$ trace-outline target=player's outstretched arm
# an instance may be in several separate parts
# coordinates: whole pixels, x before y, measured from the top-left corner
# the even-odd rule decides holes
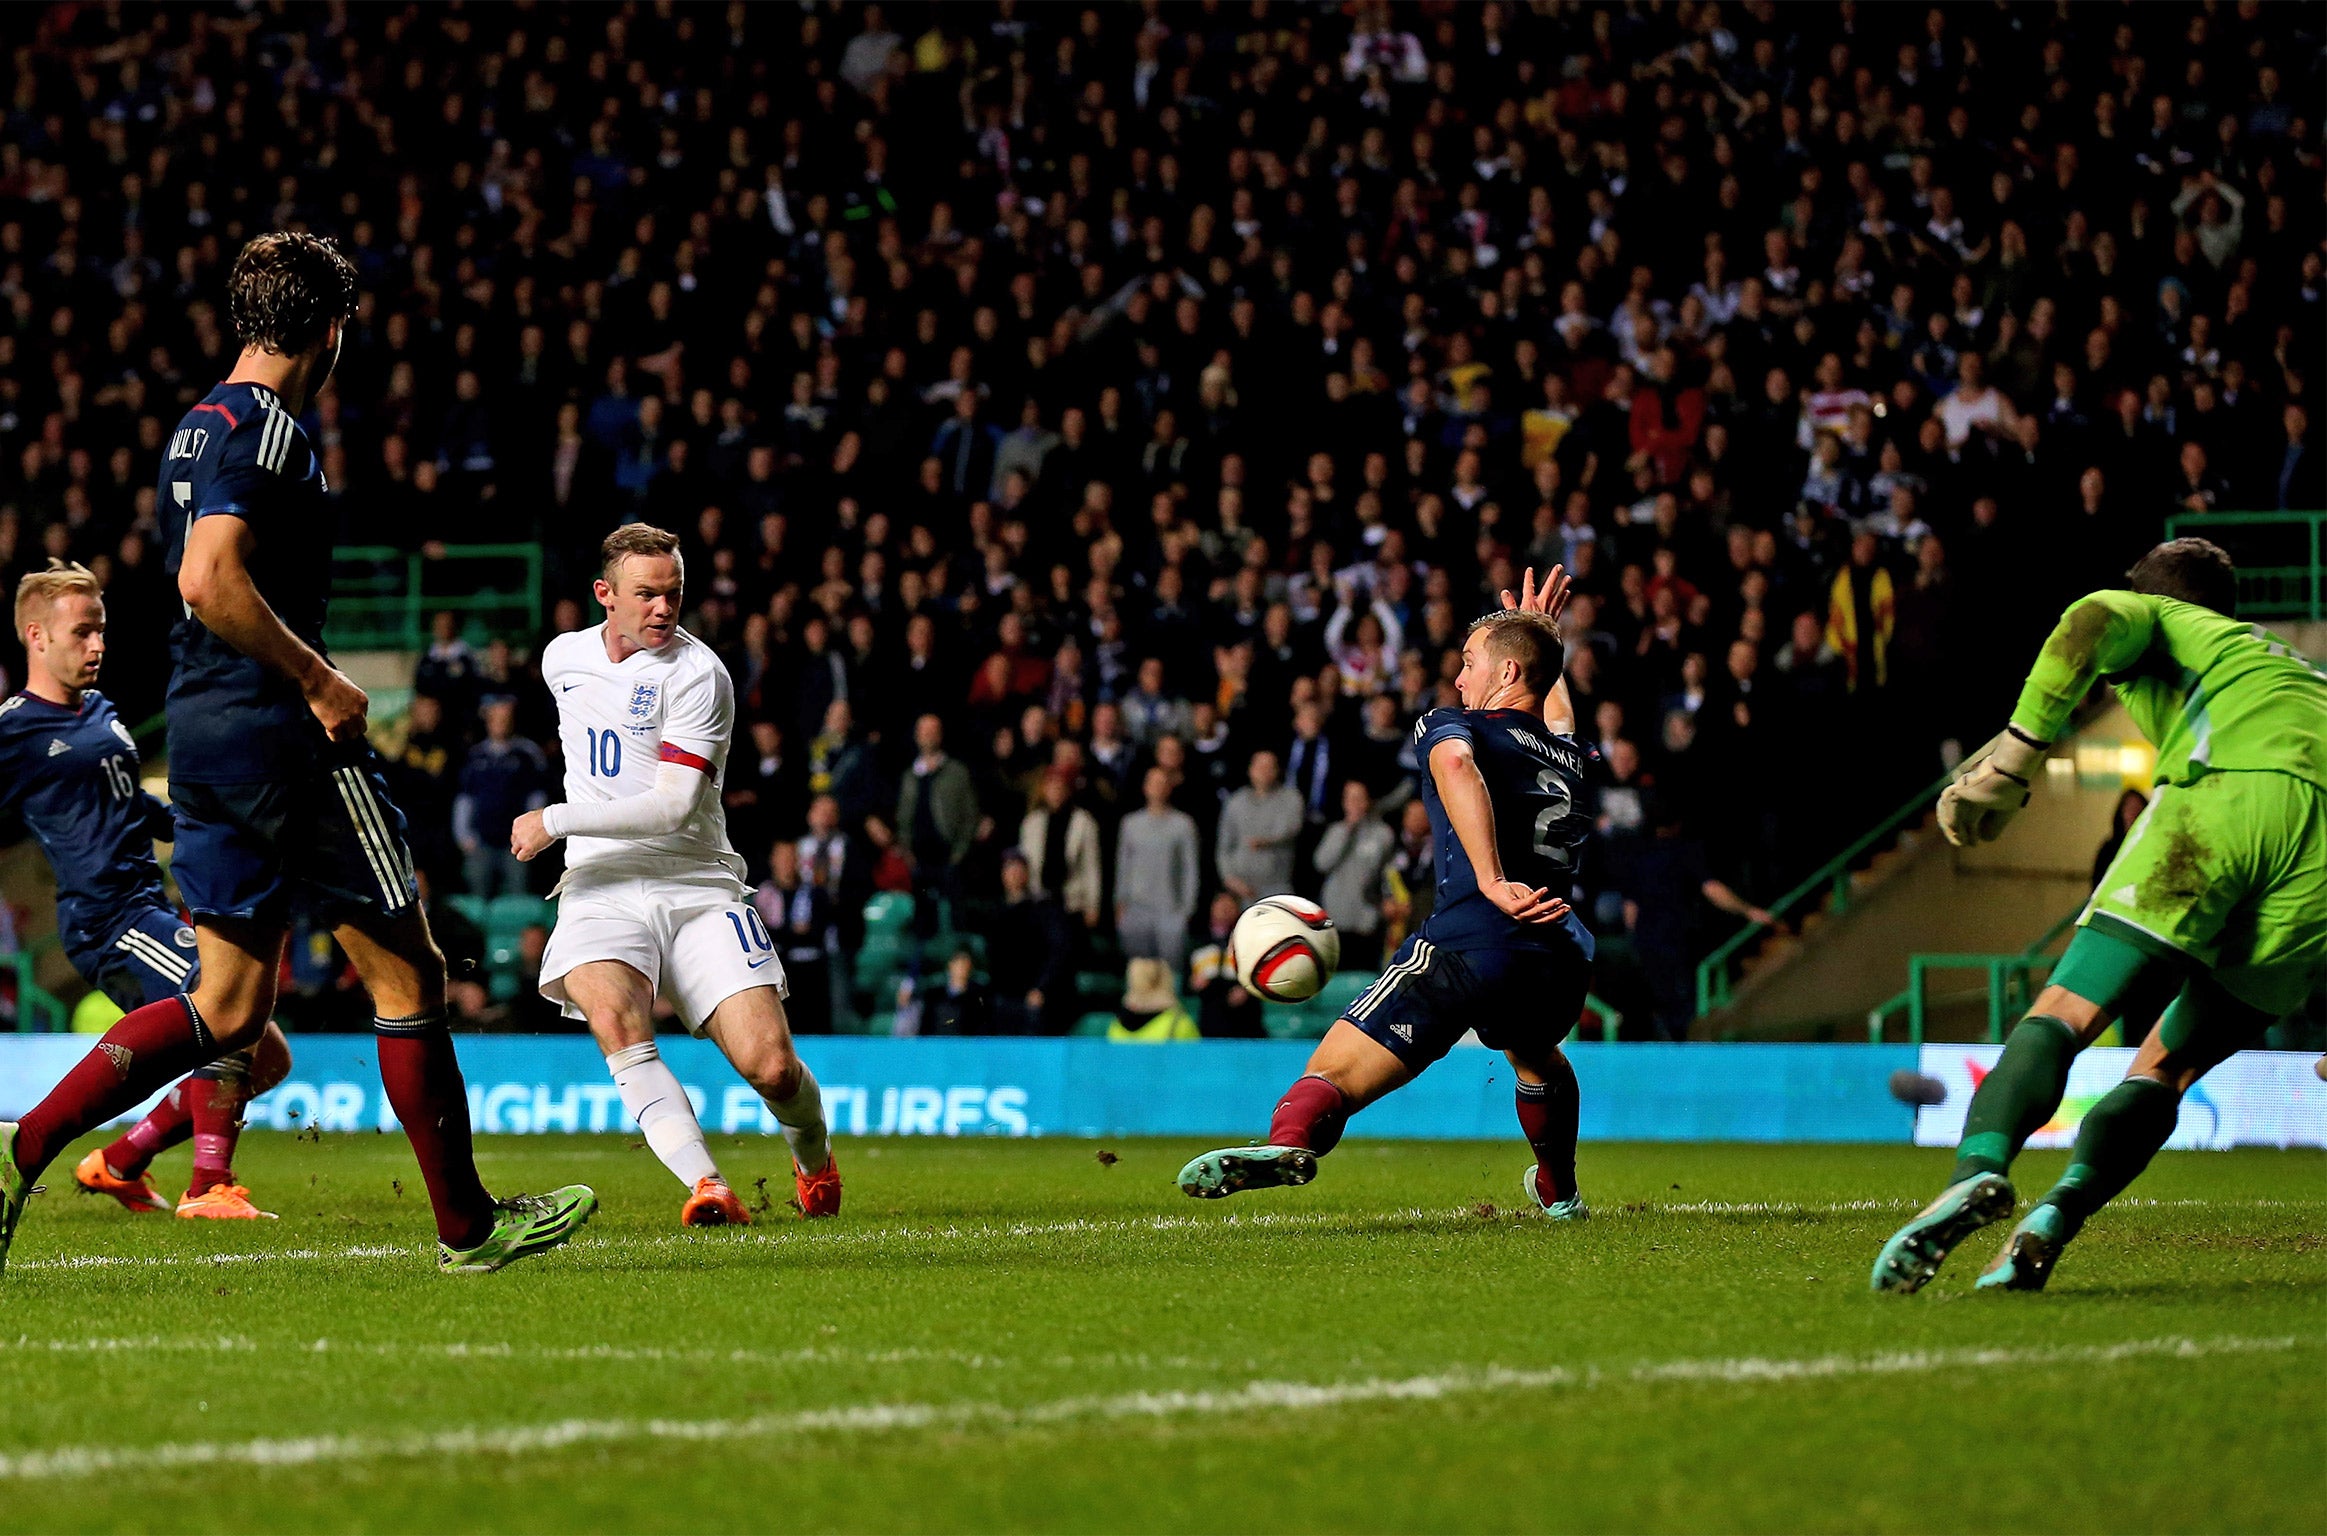
[[[711,781],[709,773],[688,764],[666,761],[659,766],[655,783],[646,791],[599,803],[560,802],[520,815],[512,825],[510,850],[521,861],[530,861],[561,836],[585,836],[618,839],[634,839],[667,836],[682,829]]]
[[[1567,916],[1568,904],[1545,888],[1532,888],[1505,878],[1495,837],[1492,801],[1468,741],[1446,738],[1430,748],[1428,766],[1451,825],[1471,863],[1482,893],[1507,915],[1520,922],[1559,922]]]
[[[364,734],[369,697],[282,623],[250,577],[247,560],[252,534],[248,522],[228,514],[215,513],[197,519],[190,525],[178,580],[180,596],[194,617],[233,648],[295,684],[329,737],[336,741],[360,740]]]
[[[2039,653],[2007,728],[1966,760],[1940,797],[1937,820],[1948,841],[1961,846],[1994,840],[2031,795],[2051,744],[2067,731],[2074,712],[2097,677],[2130,666],[2147,649],[2156,631],[2153,601],[2128,591],[2101,591],[2072,603]]]

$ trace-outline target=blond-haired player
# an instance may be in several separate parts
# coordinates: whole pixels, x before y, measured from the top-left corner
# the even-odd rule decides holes
[[[601,625],[558,637],[544,649],[543,674],[559,708],[567,800],[521,816],[512,827],[511,851],[529,861],[560,837],[569,839],[557,922],[544,958],[540,992],[589,1024],[625,1103],[653,1151],[690,1191],[681,1213],[684,1225],[744,1224],[750,1217],[712,1159],[692,1103],[656,1048],[653,1007],[658,992],[672,1003],[691,1032],[710,1038],[770,1107],[792,1152],[799,1205],[807,1216],[836,1215],[843,1193],[817,1083],[794,1049],[783,1005],[786,979],[772,939],[747,898],[743,864],[725,835],[721,782],[734,727],[733,684],[719,657],[678,625],[684,574],[676,536],[648,525],[632,523],[606,538],[594,594],[608,615]]]
[[[105,655],[106,612],[98,580],[83,566],[55,561],[21,579],[15,596],[14,627],[26,650],[29,674],[24,692],[0,704],[0,815],[20,815],[56,874],[59,939],[81,977],[126,1009],[190,992],[200,979],[193,932],[167,899],[151,844],[174,837],[169,807],[141,788],[139,757],[129,730],[96,685]],[[168,1211],[173,1205],[155,1190],[147,1172],[157,1154],[192,1137],[196,1154],[187,1193],[174,1206],[181,1218],[266,1218],[231,1172],[244,1104],[285,1077],[292,1059],[281,1031],[270,1021],[257,1045],[224,1056],[175,1085],[145,1117],[106,1147],[91,1150],[74,1168],[78,1189],[112,1197],[131,1211]]]

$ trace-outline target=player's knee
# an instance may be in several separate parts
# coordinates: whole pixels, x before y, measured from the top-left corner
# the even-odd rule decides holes
[[[799,1092],[803,1079],[803,1066],[797,1054],[787,1042],[771,1040],[759,1043],[745,1052],[742,1059],[733,1062],[738,1071],[765,1099],[788,1100]]]
[[[198,1014],[220,1055],[243,1050],[255,1045],[263,1038],[269,1019],[267,1007],[241,999],[226,999],[216,1008],[197,1008]]]

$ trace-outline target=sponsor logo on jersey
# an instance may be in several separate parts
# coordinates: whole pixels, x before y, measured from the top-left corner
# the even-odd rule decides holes
[[[46,754],[51,758],[68,753],[71,749],[69,744],[61,738],[52,738]]]
[[[656,705],[660,685],[649,683],[640,683],[633,686],[628,707],[628,714],[633,721],[646,721],[652,718]]]

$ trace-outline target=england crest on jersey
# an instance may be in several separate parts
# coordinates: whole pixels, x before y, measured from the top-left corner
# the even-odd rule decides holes
[[[644,722],[650,720],[653,715],[658,697],[659,685],[651,683],[640,683],[633,686],[627,713],[633,722]]]

